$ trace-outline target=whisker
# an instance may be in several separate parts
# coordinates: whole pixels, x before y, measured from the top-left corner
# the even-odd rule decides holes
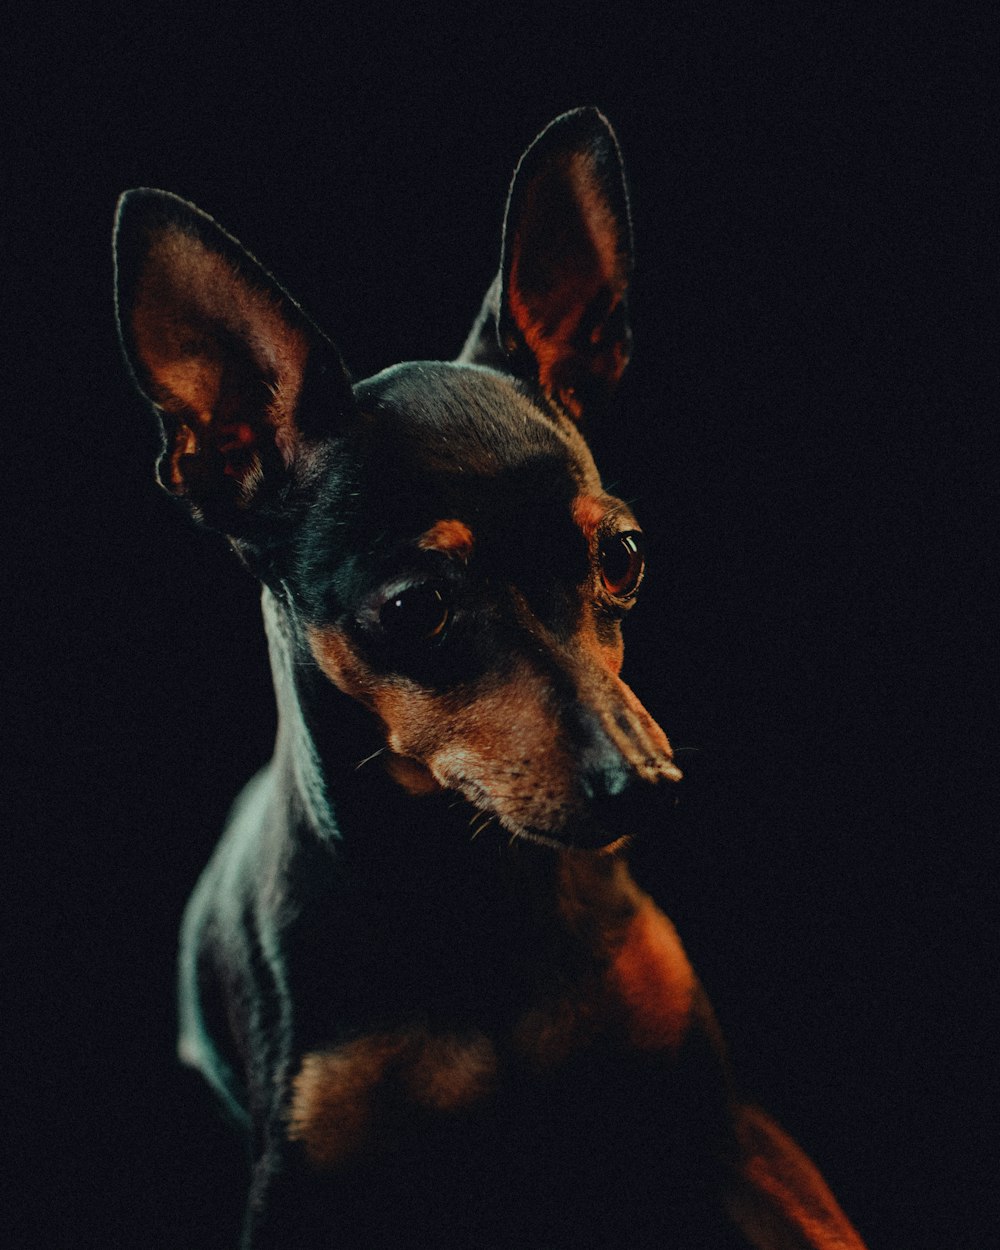
[[[387,751],[387,747],[383,746],[367,757],[363,759],[355,765],[355,771],[359,770],[367,764],[373,761],[383,754]]]
[[[490,825],[494,824],[496,819],[494,815],[490,814],[485,814],[473,830],[470,837],[470,841],[473,841],[481,835]]]

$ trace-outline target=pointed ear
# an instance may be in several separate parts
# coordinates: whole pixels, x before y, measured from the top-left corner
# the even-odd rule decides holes
[[[250,532],[258,505],[304,469],[314,448],[354,410],[349,381],[336,351],[285,292],[238,243],[193,205],[162,191],[141,189],[127,192],[119,201],[115,229],[116,310],[122,347],[139,388],[153,404],[161,420],[165,445],[156,471],[163,487],[186,500],[198,517],[236,537]]]
[[[585,108],[566,113],[551,123],[526,151],[515,172],[506,209],[500,270],[460,359],[503,367],[534,383],[572,418],[579,419],[607,398],[624,371],[631,350],[626,301],[632,258],[631,225],[623,167],[616,138],[607,120],[594,108]]]

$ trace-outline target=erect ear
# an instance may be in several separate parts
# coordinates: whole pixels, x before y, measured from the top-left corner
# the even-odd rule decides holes
[[[631,226],[623,167],[616,137],[607,120],[595,108],[582,108],[556,118],[525,152],[515,172],[506,209],[500,271],[459,359],[506,368],[532,382],[575,420],[608,397],[627,365],[630,343],[626,297],[632,258]]]
[[[287,294],[238,243],[193,205],[162,191],[143,189],[126,192],[119,201],[115,229],[116,306],[121,343],[137,383],[159,413],[165,438],[157,474],[164,488],[184,498],[198,517],[236,537],[250,534],[259,504],[304,470],[316,445],[354,410],[349,382],[338,353]]]

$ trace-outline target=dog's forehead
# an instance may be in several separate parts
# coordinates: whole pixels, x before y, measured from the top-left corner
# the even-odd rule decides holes
[[[473,558],[480,574],[532,588],[542,584],[580,583],[586,576],[589,535],[580,503],[601,495],[599,475],[577,427],[540,408],[519,383],[484,367],[420,362],[396,366],[354,387],[357,415],[348,433],[333,445],[335,450],[296,540],[297,560],[296,583],[315,620],[337,612],[413,567],[424,568],[426,553],[437,553],[462,564]]]
[[[599,485],[597,472],[585,443],[568,421],[562,421],[537,406],[526,388],[512,378],[484,367],[436,362],[412,362],[391,368],[355,387],[356,401],[368,420],[370,438],[383,448],[388,462],[433,476],[498,479],[527,466],[547,465],[552,478],[566,474],[578,491],[593,490]]]

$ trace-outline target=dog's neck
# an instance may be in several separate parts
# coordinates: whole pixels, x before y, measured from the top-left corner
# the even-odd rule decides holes
[[[285,786],[300,808],[298,815],[314,833],[323,838],[336,837],[338,832],[327,762],[321,757],[313,727],[316,712],[308,706],[307,658],[303,653],[303,644],[296,632],[287,608],[266,585],[262,593],[262,607],[277,707],[277,729],[273,765],[282,776]]]

